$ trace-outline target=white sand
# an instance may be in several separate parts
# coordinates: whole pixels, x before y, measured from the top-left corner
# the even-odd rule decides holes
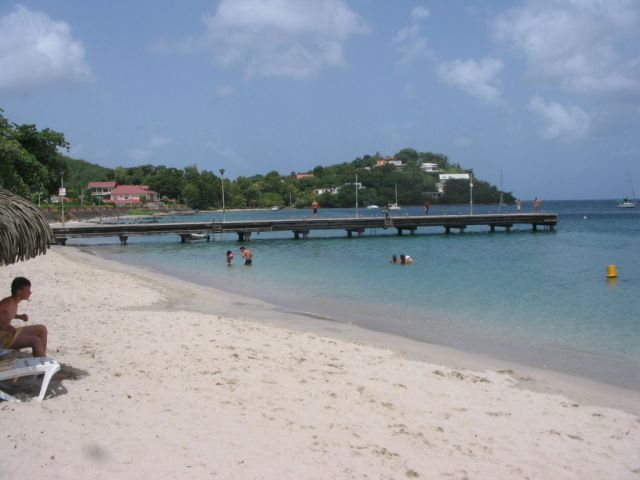
[[[459,370],[411,358],[404,353],[254,320],[279,315],[270,305],[168,279],[84,256],[72,248],[55,248],[45,256],[0,269],[0,285],[7,292],[12,277],[23,274],[33,281],[31,302],[20,304],[32,323],[46,323],[50,332],[49,355],[63,364],[64,378],[54,380],[45,402],[0,403],[2,442],[0,446],[0,479],[71,478],[219,478],[314,479],[346,478],[547,479],[640,479],[640,419],[632,413],[523,387],[523,383],[540,386],[541,382],[523,382],[522,373]],[[608,401],[637,408],[638,392],[615,393]],[[28,398],[35,389],[21,379],[9,389]],[[316,323],[300,317],[291,323]],[[583,398],[600,398],[594,390]]]

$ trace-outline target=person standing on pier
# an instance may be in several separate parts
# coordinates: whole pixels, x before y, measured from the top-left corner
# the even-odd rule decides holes
[[[541,204],[541,200],[536,196],[533,202],[533,210],[536,214],[537,213],[540,211]]]
[[[240,247],[240,251],[241,255],[244,259],[244,265],[252,265],[252,263],[253,253],[248,249],[243,246],[244,247]]]
[[[429,200],[427,199],[425,199],[424,204],[424,212],[425,216],[429,214],[430,204]]]
[[[316,216],[317,214],[318,209],[319,205],[317,201],[314,200],[311,205],[311,207],[313,211],[313,215]]]

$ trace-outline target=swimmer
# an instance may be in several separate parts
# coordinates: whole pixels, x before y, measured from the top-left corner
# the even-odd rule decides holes
[[[408,255],[401,254],[400,257],[400,264],[406,265],[407,264],[412,264],[413,262],[412,258]]]

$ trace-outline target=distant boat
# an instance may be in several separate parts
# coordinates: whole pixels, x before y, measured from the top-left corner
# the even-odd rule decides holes
[[[185,236],[184,235],[184,239],[188,241],[205,240],[209,241],[210,238],[208,234],[200,233],[192,233]]]
[[[635,193],[629,170],[627,169],[628,188],[630,189],[631,197],[628,196],[619,202],[617,203],[617,207],[622,208],[634,208],[636,204],[634,200],[635,198]]]
[[[389,210],[400,210],[401,208],[398,204],[398,199],[397,186],[397,182],[395,185],[395,203],[389,205]]]
[[[279,206],[272,206],[271,209],[273,211],[278,211],[280,209]]]
[[[373,204],[369,205],[368,204],[367,209],[378,209],[379,207],[377,205]]]

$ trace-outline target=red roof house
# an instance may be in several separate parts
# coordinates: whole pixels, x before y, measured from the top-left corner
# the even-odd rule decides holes
[[[159,194],[143,186],[135,185],[117,185],[111,192],[110,198],[105,200],[105,202],[117,205],[138,205],[142,204],[142,198],[143,196],[146,204],[153,204],[159,202]]]

